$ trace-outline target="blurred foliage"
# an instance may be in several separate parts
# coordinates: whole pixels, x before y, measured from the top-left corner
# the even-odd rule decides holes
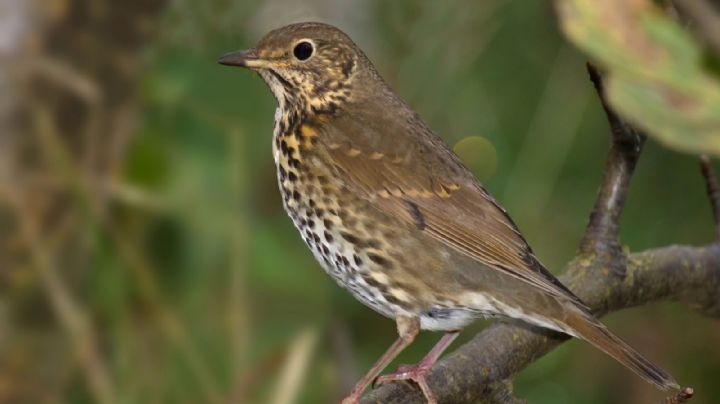
[[[159,19],[138,12],[137,26],[153,25],[153,39],[129,56],[138,68],[136,84],[119,86],[135,93],[133,134],[99,189],[87,185],[82,161],[71,142],[44,143],[39,150],[67,156],[44,168],[51,173],[61,172],[73,197],[57,209],[77,209],[80,219],[68,222],[84,245],[76,261],[50,261],[83,315],[87,339],[97,338],[100,366],[107,368],[114,403],[324,403],[339,399],[395,338],[395,325],[355,301],[323,274],[282,210],[270,148],[275,100],[260,79],[250,72],[216,65],[214,60],[226,51],[249,47],[270,29],[296,20],[323,20],[344,28],[369,55],[388,82],[452,145],[514,218],[543,262],[556,271],[573,256],[595,196],[609,142],[607,122],[584,71],[585,58],[562,40],[550,3],[515,0],[464,1],[254,0],[178,0],[168,4]],[[43,397],[24,402],[101,402],[81,370],[87,368],[87,356],[67,353],[68,347],[84,347],[66,330],[39,272],[29,263],[18,265],[0,303],[0,396],[20,382],[49,387]],[[712,238],[711,216],[695,157],[681,155],[649,142],[638,166],[623,219],[621,236],[631,251],[674,243],[707,244]],[[614,313],[605,323],[698,392],[695,403],[711,402],[720,392],[716,380],[720,370],[720,325],[693,314],[690,309],[669,303]],[[514,382],[517,395],[535,403],[589,403],[646,402],[660,398],[653,388],[583,342],[573,341],[532,365]],[[400,362],[416,362],[440,335],[426,332],[400,358]],[[3,371],[11,362],[39,368],[25,378],[14,377]],[[127,12],[124,2],[94,2],[93,12]],[[98,30],[123,24],[88,24],[88,34],[75,36],[82,45]],[[112,66],[118,54],[94,50],[99,66]],[[97,147],[111,147],[110,132],[100,128]],[[487,323],[480,321],[461,335],[460,344]],[[42,244],[29,255],[48,256]],[[67,112],[63,115],[73,122],[84,115]],[[89,72],[81,60],[74,60],[79,71]],[[100,201],[108,201],[104,209],[92,208]]]
[[[608,68],[607,92],[612,105],[643,128],[647,129],[647,133],[670,147],[687,152],[720,154],[720,75],[710,70],[705,58],[703,46],[666,13],[649,0],[618,0],[598,2],[590,0],[558,0],[557,6],[564,31],[573,42]],[[716,17],[713,24],[720,24],[720,18]]]

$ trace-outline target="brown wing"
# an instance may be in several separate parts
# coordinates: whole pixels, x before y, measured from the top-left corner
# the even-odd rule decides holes
[[[488,266],[499,270],[554,295],[581,302],[536,260],[526,242],[511,219],[464,166],[444,142],[427,127],[417,115],[408,111],[405,117],[389,117],[382,111],[360,110],[358,114],[349,115],[342,113],[324,122],[319,141],[324,144],[329,159],[350,191],[367,199],[384,212],[414,224],[421,230],[448,246]]]

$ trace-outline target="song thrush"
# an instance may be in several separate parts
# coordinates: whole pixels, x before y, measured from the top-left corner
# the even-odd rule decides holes
[[[256,71],[269,86],[277,100],[272,148],[284,205],[296,228],[324,270],[342,287],[367,306],[396,321],[399,338],[357,384],[345,402],[358,403],[363,391],[421,330],[444,330],[446,334],[422,361],[413,366],[401,366],[394,374],[380,377],[377,382],[411,379],[419,385],[430,403],[436,400],[425,379],[434,362],[465,326],[481,316],[505,316],[571,335],[588,341],[661,389],[678,387],[673,378],[607,330],[574,295],[539,262],[507,213],[470,173],[443,140],[391,89],[357,45],[339,29],[322,23],[298,23],[269,32],[253,49],[228,53],[219,60],[220,64],[240,66]]]

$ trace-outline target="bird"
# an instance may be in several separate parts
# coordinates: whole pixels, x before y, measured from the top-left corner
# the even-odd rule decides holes
[[[430,404],[438,401],[426,379],[434,363],[464,327],[483,317],[509,318],[586,340],[661,390],[680,388],[672,376],[645,358],[600,323],[582,301],[541,264],[507,212],[462,163],[456,154],[390,86],[350,36],[330,24],[315,22],[301,22],[281,27],[267,33],[253,48],[225,53],[217,63],[253,70],[264,80],[277,101],[271,147],[284,208],[318,263],[333,280],[362,303],[396,322],[398,337],[345,398],[343,404],[358,403],[368,386],[406,380],[417,384]],[[445,332],[436,345],[415,365],[400,365],[394,373],[378,376],[402,350],[411,344],[421,330]]]

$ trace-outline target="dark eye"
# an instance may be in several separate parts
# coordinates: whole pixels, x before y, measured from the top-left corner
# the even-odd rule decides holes
[[[299,60],[304,61],[311,57],[313,53],[313,45],[308,42],[305,41],[298,43],[295,47],[293,51],[294,56]]]

